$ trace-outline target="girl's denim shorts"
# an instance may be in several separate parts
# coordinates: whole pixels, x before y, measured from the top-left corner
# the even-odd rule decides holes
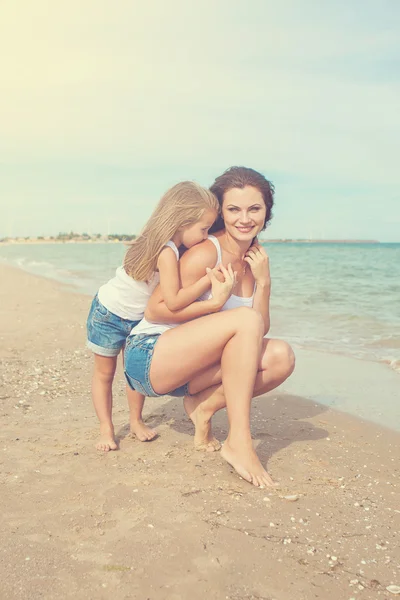
[[[124,355],[124,369],[126,380],[131,388],[148,397],[158,397],[166,395],[180,397],[190,395],[188,388],[188,382],[172,391],[160,394],[154,391],[150,381],[149,373],[155,345],[159,338],[160,334],[136,334],[128,337],[125,348]]]
[[[97,354],[106,357],[113,357],[117,356],[125,344],[127,338],[132,330],[139,322],[123,319],[111,312],[101,303],[96,295],[92,302],[87,321],[87,347]]]

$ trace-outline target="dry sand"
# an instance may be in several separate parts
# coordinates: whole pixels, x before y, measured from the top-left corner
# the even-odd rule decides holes
[[[200,454],[192,450],[192,427],[184,415],[181,399],[149,399],[146,404],[147,422],[158,427],[161,437],[147,445],[130,438],[122,373],[115,382],[115,422],[121,450],[101,456],[94,448],[98,428],[90,400],[91,355],[85,348],[85,321],[90,298],[75,294],[58,284],[0,265],[1,409],[1,506],[0,599],[43,599],[238,600],[346,600],[396,597],[385,588],[400,584],[399,434],[281,390],[254,401],[252,425],[259,453],[271,473],[283,486],[279,491],[258,490],[238,478],[218,454]],[[215,420],[215,431],[220,440],[227,434],[226,416],[222,411]],[[321,354],[314,370],[317,378],[329,358]]]

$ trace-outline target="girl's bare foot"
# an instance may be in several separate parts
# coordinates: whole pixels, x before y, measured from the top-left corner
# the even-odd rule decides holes
[[[100,424],[100,439],[96,445],[96,449],[103,452],[107,452],[117,450],[118,446],[115,439],[114,433],[114,429],[112,424]]]
[[[221,449],[221,443],[212,435],[211,426],[211,420],[212,414],[208,414],[203,409],[201,399],[197,396],[186,396],[183,401],[185,410],[188,416],[194,424],[195,428],[194,445],[196,450],[211,452],[217,451]]]
[[[140,441],[145,442],[151,441],[157,437],[158,435],[157,431],[147,426],[141,419],[137,420],[130,419],[130,429],[131,433],[137,437]]]
[[[262,465],[257,455],[252,446],[251,442],[244,442],[240,444],[233,445],[228,440],[222,445],[221,454],[226,461],[232,466],[241,477],[252,484],[257,487],[277,487],[277,486]]]

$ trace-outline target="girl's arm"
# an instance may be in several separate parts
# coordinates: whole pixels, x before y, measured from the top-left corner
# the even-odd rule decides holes
[[[164,301],[160,286],[158,286],[152,295],[146,307],[145,316],[147,320],[159,323],[179,323],[188,321],[214,312],[218,312],[229,296],[222,296],[216,297],[213,292],[213,297],[209,300],[194,302],[185,308],[175,311],[169,310]],[[187,287],[192,285],[201,279],[206,269],[214,266],[217,259],[217,255],[215,247],[212,243],[207,241],[202,244],[197,245],[185,252],[179,262],[179,269],[182,285]]]
[[[161,252],[159,256],[157,265],[160,276],[160,286],[163,299],[168,309],[172,311],[176,311],[188,306],[212,286],[209,277],[205,275],[183,289],[180,285],[179,269],[175,254],[172,248],[166,247]]]
[[[254,244],[248,251],[244,260],[250,265],[256,284],[256,290],[253,304],[253,308],[259,312],[263,318],[265,327],[264,326],[265,335],[270,330],[270,298],[271,282],[269,266],[269,258],[263,247]]]

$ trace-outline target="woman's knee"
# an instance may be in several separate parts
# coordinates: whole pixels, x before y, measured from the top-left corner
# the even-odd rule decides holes
[[[268,362],[272,361],[286,377],[290,376],[294,370],[295,366],[295,355],[293,350],[291,346],[286,342],[282,340],[270,340],[268,350],[269,351],[264,357],[268,359]],[[269,358],[267,355],[269,353]]]

